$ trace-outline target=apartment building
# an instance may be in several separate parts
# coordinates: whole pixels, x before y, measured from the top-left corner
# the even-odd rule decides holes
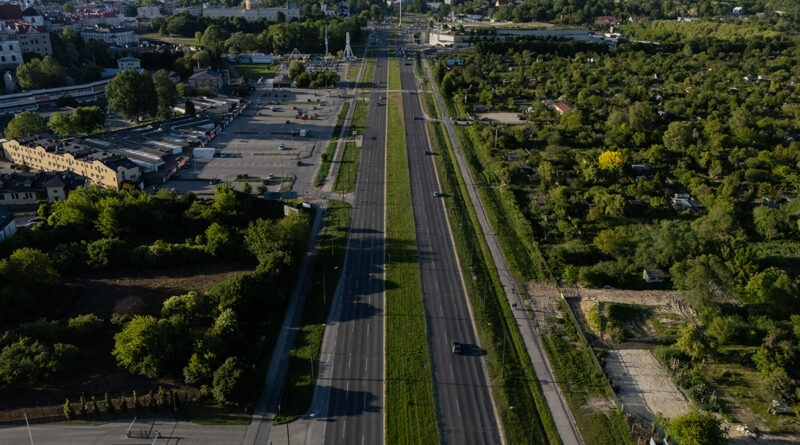
[[[85,177],[91,183],[113,188],[119,188],[124,182],[139,183],[142,179],[140,167],[130,160],[120,155],[108,151],[92,148],[78,140],[59,141],[55,139],[38,138],[34,137],[8,141],[3,144],[6,158],[17,164],[26,165],[33,169],[49,172],[66,170]]]
[[[117,60],[118,70],[137,70],[141,69],[141,64],[140,59],[133,57],[124,57]]]
[[[0,32],[0,66],[6,66],[11,65],[16,66],[23,62],[21,46],[15,35],[7,32]]]
[[[51,42],[49,33],[44,26],[34,26],[25,22],[17,22],[10,25],[8,29],[15,34],[15,38],[19,43],[21,53],[35,53],[42,57],[53,54]]]
[[[95,40],[101,41],[113,45],[117,46],[134,45],[138,44],[138,37],[133,30],[129,29],[116,28],[100,25],[94,26],[96,27],[82,30],[80,34],[84,41]]]

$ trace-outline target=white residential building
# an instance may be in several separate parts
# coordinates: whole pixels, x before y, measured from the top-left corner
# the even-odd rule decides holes
[[[7,65],[18,65],[23,62],[21,46],[15,36],[4,33],[0,34],[0,66]]]
[[[137,70],[137,71],[141,68],[141,64],[140,59],[133,57],[124,57],[117,60],[119,70]]]

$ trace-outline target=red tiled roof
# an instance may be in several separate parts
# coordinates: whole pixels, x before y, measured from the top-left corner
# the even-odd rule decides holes
[[[0,19],[23,19],[22,11],[19,5],[5,4],[0,4]]]

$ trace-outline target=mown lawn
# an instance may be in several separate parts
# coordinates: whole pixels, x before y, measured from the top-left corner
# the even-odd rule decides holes
[[[240,75],[249,80],[257,80],[261,78],[269,79],[274,77],[279,65],[277,64],[235,64],[233,65]]]
[[[336,193],[349,193],[354,192],[360,163],[360,156],[361,148],[357,146],[354,141],[349,141],[345,144],[340,167],[332,190]],[[355,108],[353,118],[350,129],[357,131],[362,135],[366,120],[367,106],[367,101],[358,101]]]
[[[388,263],[386,269],[386,289],[385,293],[386,309],[386,444],[436,444],[441,442],[434,396],[432,372],[427,336],[427,324],[422,296],[410,186],[410,182],[404,125],[401,111],[402,101],[400,93],[391,93],[387,102],[389,116],[387,132],[388,138],[387,167],[387,226],[386,235]]]

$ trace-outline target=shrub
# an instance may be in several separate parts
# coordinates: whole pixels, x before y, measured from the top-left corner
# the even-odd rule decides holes
[[[250,384],[247,371],[243,369],[237,358],[229,357],[214,373],[212,394],[219,403],[227,405],[237,405],[245,402],[249,397]]]

